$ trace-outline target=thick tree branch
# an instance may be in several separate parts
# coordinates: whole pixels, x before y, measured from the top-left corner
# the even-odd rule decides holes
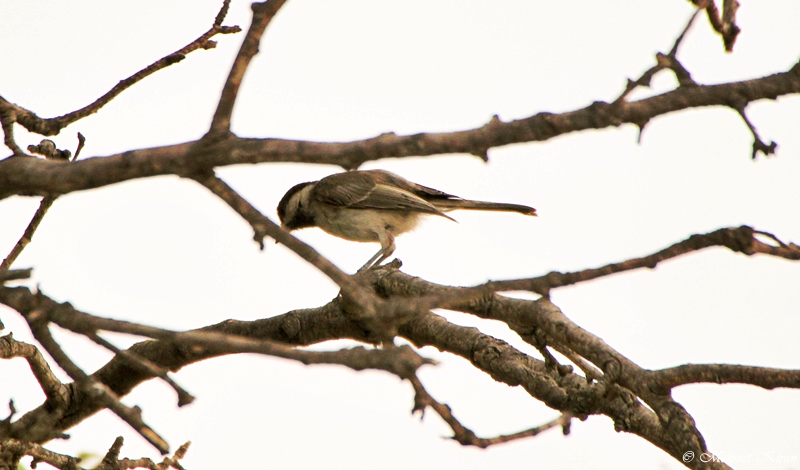
[[[482,286],[480,290],[439,286],[389,269],[370,278],[381,295],[390,302],[421,302],[424,308],[437,305],[430,299],[445,299],[447,307],[506,322],[526,340],[535,345],[573,353],[573,357],[584,358],[603,371],[587,382],[565,367],[536,361],[475,330],[454,326],[434,314],[406,316],[399,330],[401,335],[418,345],[430,345],[464,357],[496,379],[512,385],[521,385],[534,397],[563,412],[578,416],[585,414],[606,414],[614,419],[618,429],[638,434],[677,457],[688,448],[703,453],[705,445],[691,418],[680,405],[669,398],[669,388],[686,382],[686,372],[655,372],[644,370],[611,348],[600,339],[573,324],[554,306],[545,299],[535,302],[503,298],[491,293],[506,281]],[[23,313],[34,311],[66,328],[83,333],[100,329],[146,335],[164,340],[141,343],[131,349],[136,355],[170,370],[225,352],[254,351],[255,343],[229,343],[230,338],[225,339],[225,348],[208,342],[207,333],[229,333],[261,340],[268,339],[294,344],[309,344],[333,338],[369,339],[369,334],[344,313],[340,300],[319,309],[295,312],[257,322],[227,322],[202,330],[203,334],[166,332],[149,327],[90,316],[76,311],[68,304],[58,304],[41,295],[37,296],[24,288],[0,288],[0,301]],[[708,246],[719,245],[749,254],[763,252],[791,258],[796,256],[797,246],[784,243],[771,234],[741,227],[695,236],[651,256],[620,263],[613,268],[585,271],[575,279],[583,280],[638,267],[650,266],[655,262]],[[143,380],[151,377],[152,373],[132,366],[123,359],[116,359],[91,376],[122,396]],[[791,373],[765,369],[762,383],[792,386]],[[71,420],[57,420],[65,429],[94,412],[84,404],[78,412],[68,408]],[[51,410],[30,412],[18,421],[21,425],[50,416]],[[644,408],[632,407],[628,396],[638,396],[659,413],[653,416]],[[299,352],[290,347],[270,345],[271,354],[311,362],[319,360],[281,355],[281,347],[293,354]],[[704,382],[709,375],[700,376],[699,369],[690,375]],[[765,237],[774,244],[765,243],[755,237]],[[730,376],[743,376],[737,368]],[[615,390],[608,399],[608,386]],[[465,290],[470,294],[457,300]],[[757,378],[756,368],[749,371]],[[780,383],[775,374],[783,374]]]
[[[135,150],[106,157],[85,159],[68,166],[61,162],[13,157],[0,161],[0,199],[13,195],[59,194],[99,187],[134,179],[170,174],[183,176],[205,173],[218,166],[272,162],[299,162],[337,165],[347,169],[356,168],[365,162],[379,159],[459,153],[484,155],[487,149],[512,144],[547,140],[557,136],[589,129],[598,129],[630,123],[641,127],[654,117],[697,107],[738,105],[800,92],[800,64],[796,64],[791,70],[756,79],[717,85],[684,86],[672,91],[634,102],[613,103],[597,102],[583,109],[559,114],[541,113],[522,119],[503,123],[496,119],[482,127],[466,131],[401,136],[386,134],[370,139],[345,143],[324,143],[278,139],[246,139],[233,136],[220,140],[186,143],[156,148]]]

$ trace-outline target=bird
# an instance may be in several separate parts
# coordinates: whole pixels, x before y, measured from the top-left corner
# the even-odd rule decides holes
[[[327,176],[318,181],[300,183],[288,190],[277,206],[277,212],[283,228],[289,232],[304,228],[317,227],[330,234],[346,240],[361,242],[378,242],[381,246],[380,250],[360,268],[359,272],[379,265],[395,251],[395,237],[415,228],[423,216],[433,215],[456,221],[445,213],[454,210],[472,210],[514,212],[530,216],[537,216],[536,209],[525,205],[467,200],[435,189],[411,182],[400,176],[385,170],[354,170]]]

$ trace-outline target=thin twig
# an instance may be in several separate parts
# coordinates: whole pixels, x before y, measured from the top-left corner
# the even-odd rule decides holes
[[[11,126],[15,121],[31,132],[47,136],[56,134],[68,125],[95,113],[123,92],[140,81],[158,71],[183,60],[187,54],[200,49],[210,49],[215,47],[215,43],[209,39],[218,34],[229,34],[241,32],[238,26],[226,27],[220,25],[220,15],[227,11],[228,5],[228,0],[226,0],[210,29],[182,48],[160,59],[129,77],[118,82],[112,89],[90,104],[80,109],[58,117],[46,119],[41,118],[31,111],[27,110],[0,97],[0,114],[6,136],[6,142],[15,154],[22,153],[18,148],[14,148],[9,145],[9,138]]]
[[[47,312],[42,310],[35,310],[24,315],[30,326],[31,331],[36,339],[55,361],[76,383],[75,385],[84,389],[88,396],[97,401],[110,410],[126,422],[144,438],[163,454],[167,453],[169,449],[168,443],[143,421],[140,410],[136,408],[131,408],[122,404],[119,397],[105,385],[89,376],[73,362],[51,335],[48,324]]]
[[[523,431],[507,435],[502,435],[490,438],[480,438],[471,430],[462,425],[453,414],[450,407],[435,400],[427,391],[417,377],[413,376],[409,378],[415,392],[415,402],[412,413],[419,412],[424,416],[424,410],[429,407],[435,411],[447,424],[454,433],[452,439],[466,446],[475,446],[481,448],[486,448],[490,446],[528,437],[532,437],[552,428],[560,426],[566,436],[569,432],[572,415],[565,413],[554,420],[539,426]]]
[[[17,258],[31,241],[35,232],[49,209],[58,197],[58,195],[48,195],[43,197],[38,208],[21,237],[0,265],[0,278],[10,270],[11,266]],[[85,143],[85,138],[81,133],[77,133],[79,142],[74,156],[71,161],[74,162],[78,157]],[[53,146],[54,152],[63,153],[63,151],[59,151]]]
[[[93,332],[83,334],[97,344],[103,347],[125,359],[133,367],[155,377],[158,377],[174,389],[178,396],[178,406],[181,407],[189,404],[193,402],[195,398],[189,393],[169,377],[167,370],[148,360],[128,350],[122,350]]]

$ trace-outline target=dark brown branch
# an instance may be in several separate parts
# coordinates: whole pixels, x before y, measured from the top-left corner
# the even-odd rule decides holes
[[[680,45],[699,13],[698,9],[691,17],[681,33],[678,37],[669,53],[665,55],[661,53],[656,54],[656,65],[647,70],[636,81],[628,79],[627,87],[614,102],[614,104],[622,103],[625,99],[633,90],[639,86],[649,87],[653,76],[659,72],[667,68],[672,69],[675,73],[680,85],[684,85],[686,76],[694,84],[689,75],[677,60],[677,55]]]
[[[800,246],[793,243],[787,244],[779,241],[774,235],[762,233],[748,226],[742,226],[737,228],[724,228],[709,233],[692,235],[685,240],[650,255],[600,267],[569,273],[552,272],[543,276],[527,279],[496,281],[464,290],[463,294],[466,299],[489,292],[520,290],[528,290],[547,296],[551,289],[575,284],[626,271],[644,268],[654,268],[663,261],[714,246],[721,246],[746,255],[765,254],[794,261],[800,260]],[[448,308],[450,302],[458,302],[458,296],[449,295],[441,301],[427,300],[432,307]],[[765,243],[757,238],[757,234],[768,235],[778,242],[778,246]],[[469,290],[474,289],[474,293]]]
[[[230,133],[231,117],[240,85],[251,60],[257,54],[261,38],[266,28],[283,5],[286,0],[270,0],[265,2],[252,4],[253,16],[252,22],[227,78],[217,108],[213,117],[208,136],[214,136]]]
[[[438,402],[430,395],[416,376],[409,378],[415,391],[415,402],[412,414],[419,411],[423,417],[426,408],[430,407],[445,421],[454,433],[452,439],[466,446],[475,446],[481,448],[486,448],[490,446],[528,437],[532,437],[552,428],[560,426],[564,435],[568,435],[572,416],[568,414],[563,414],[551,422],[519,432],[507,435],[502,435],[491,438],[480,438],[471,430],[462,425],[453,414],[450,406]]]
[[[216,44],[210,40],[214,35],[236,33],[240,31],[239,26],[227,27],[221,26],[221,14],[227,11],[229,0],[226,0],[212,26],[209,30],[184,47],[160,59],[129,77],[120,81],[112,89],[92,103],[78,110],[59,117],[46,119],[41,118],[31,111],[9,102],[0,95],[0,117],[2,121],[7,145],[17,156],[24,153],[14,144],[10,133],[12,124],[16,122],[31,132],[49,136],[58,134],[65,127],[96,112],[124,91],[140,81],[158,71],[183,60],[187,54],[200,49],[212,49]]]
[[[107,157],[83,159],[68,166],[60,162],[26,158],[10,158],[0,161],[0,199],[13,195],[60,194],[98,187],[139,178],[170,174],[182,176],[209,172],[214,167],[239,164],[271,162],[296,162],[334,164],[351,170],[370,160],[456,153],[482,154],[485,149],[525,142],[543,141],[572,132],[618,126],[627,123],[642,125],[655,117],[681,110],[709,106],[730,106],[733,96],[741,104],[800,92],[800,64],[796,64],[791,70],[757,79],[717,85],[703,85],[684,87],[639,101],[613,104],[597,102],[583,109],[560,114],[542,113],[523,119],[507,122],[496,121],[476,129],[449,133],[420,134],[405,136],[386,134],[370,139],[345,143],[323,143],[274,139],[244,139],[232,136],[225,139],[204,142],[200,147],[194,142],[155,148],[135,150]]]
[[[736,109],[750,131],[753,137],[752,152],[751,158],[755,160],[757,156],[758,152],[762,152],[765,156],[773,155],[778,145],[772,140],[768,145],[762,140],[757,130],[747,116],[744,106],[735,106],[734,109]]]
[[[739,4],[737,0],[723,0],[723,11],[721,16],[713,0],[693,0],[691,1],[701,9],[705,9],[707,16],[712,27],[722,38],[727,52],[732,52],[737,37],[741,30],[735,23],[735,19]]]
[[[658,419],[650,418],[645,410],[632,410],[628,398],[620,402],[578,398],[585,393],[593,394],[594,386],[606,387],[615,382],[641,396],[655,409],[662,409],[675,425],[692,422],[678,404],[655,393],[660,387],[647,373],[596,338],[572,324],[549,302],[530,302],[492,296],[489,303],[471,296],[472,300],[451,307],[459,310],[503,320],[522,335],[542,328],[545,343],[559,350],[566,346],[599,367],[605,374],[595,386],[583,378],[566,371],[558,371],[515,352],[506,345],[487,338],[476,331],[451,325],[442,319],[431,322],[436,316],[413,316],[400,330],[402,335],[417,344],[435,346],[440,349],[462,355],[495,378],[511,385],[522,385],[536,398],[566,413],[602,413],[613,417],[619,428],[642,436],[674,455],[676,450],[673,432],[663,429]],[[227,322],[213,327],[213,331],[276,339],[283,342],[307,344],[333,338],[365,338],[363,329],[342,314],[340,303],[334,302],[322,308],[290,314],[257,322]],[[728,229],[697,236],[688,240],[706,240],[692,249],[698,249],[709,241],[746,253],[777,251],[780,256],[797,251],[796,245],[786,244],[767,232],[758,232],[746,228]],[[188,347],[178,347],[174,340],[142,343],[133,349],[138,354],[173,370],[184,365],[213,355],[209,350],[197,355]],[[381,295],[391,299],[395,296],[439,296],[430,283],[396,273],[379,277]],[[113,361],[94,375],[97,379],[109,385],[116,393],[124,394],[137,384],[149,377],[117,361]],[[24,288],[0,288],[0,301],[22,312],[48,307],[41,304],[43,296],[36,297]],[[67,304],[61,304],[63,319],[80,320],[80,316]],[[683,448],[705,449],[702,439],[687,441],[683,438]],[[558,383],[568,384],[569,393],[559,387],[551,388]],[[589,403],[604,404],[599,409],[585,408]],[[70,415],[73,419],[92,411],[82,408],[81,413]],[[775,245],[756,240],[753,236],[765,237]],[[533,367],[521,375],[515,373],[522,364],[526,364],[521,371]],[[144,331],[132,329],[127,331],[141,335]],[[539,318],[523,312],[538,312]],[[71,327],[66,320],[59,320],[60,324]],[[23,426],[30,418],[18,420]],[[453,288],[440,288],[451,291],[459,291]]]
[[[13,263],[31,241],[34,234],[47,212],[58,196],[45,196],[41,201],[39,206],[32,219],[26,228],[22,236],[13,247],[11,251],[0,264],[0,275],[8,271]]]
[[[431,360],[423,358],[407,346],[378,349],[355,348],[324,352],[300,350],[277,342],[260,340],[207,330],[179,332],[91,315],[77,310],[67,303],[61,305],[40,293],[32,302],[14,304],[26,318],[37,317],[37,322],[50,321],[70,331],[87,336],[94,341],[116,353],[135,370],[156,378],[165,372],[163,368],[131,350],[121,351],[97,335],[96,331],[101,330],[145,336],[170,342],[191,348],[195,355],[207,357],[236,353],[259,353],[298,361],[304,364],[339,364],[358,371],[369,369],[383,370],[394,374],[401,378],[407,378],[424,364],[435,364]],[[73,365],[66,358],[64,366],[72,369]],[[55,354],[62,360],[61,353],[56,349]]]
[[[679,458],[678,448],[702,451],[705,446],[685,440],[694,434],[685,435],[694,425],[680,431],[664,429],[657,416],[637,402],[632,393],[608,380],[619,380],[620,369],[612,369],[593,351],[578,351],[581,355],[601,364],[610,379],[593,384],[570,372],[563,375],[542,363],[524,355],[502,342],[489,337],[474,329],[453,325],[435,315],[415,316],[399,329],[401,334],[416,344],[429,345],[464,357],[497,380],[512,385],[520,385],[533,396],[552,407],[577,416],[600,413],[613,417],[618,429],[637,434]],[[231,333],[256,339],[269,339],[294,344],[309,344],[335,338],[366,339],[364,331],[343,313],[337,300],[321,308],[294,312],[253,322],[228,321],[202,330],[223,333]],[[198,354],[192,347],[181,347],[173,341],[148,341],[131,347],[137,354],[172,370],[211,356],[209,350]],[[94,374],[93,378],[107,385],[117,394],[123,395],[150,376],[130,367],[124,360],[114,359]],[[491,303],[474,302],[460,310],[501,318],[512,311],[522,312],[521,308],[547,313],[553,309],[539,307],[542,303],[493,296]],[[20,311],[48,307],[40,305],[44,296],[36,296],[25,288],[0,288],[0,301]],[[383,277],[380,291],[387,296],[401,295],[394,291],[425,293],[421,286],[434,286],[422,280],[397,274]],[[82,391],[78,388],[76,400],[67,410],[60,410],[67,418],[58,420],[59,429],[67,429],[97,410],[95,402],[80,400]],[[14,431],[32,440],[43,439],[40,434],[29,434],[32,423],[45,419],[57,410],[40,407],[13,423]],[[557,335],[559,322],[543,318],[540,325],[556,328],[547,335]],[[530,321],[530,317],[520,317],[516,320],[505,320],[521,329]],[[76,317],[75,311],[67,304],[60,304],[65,317]],[[681,419],[670,419],[674,425],[682,423]],[[663,416],[673,416],[673,411]]]

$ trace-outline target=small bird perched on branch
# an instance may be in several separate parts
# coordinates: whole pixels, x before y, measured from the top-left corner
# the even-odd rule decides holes
[[[436,215],[456,221],[444,213],[454,209],[515,212],[536,217],[536,209],[524,205],[466,200],[444,192],[414,183],[385,170],[365,171],[351,171],[328,176],[318,181],[301,183],[291,188],[278,203],[277,211],[283,228],[288,231],[317,226],[329,234],[352,241],[380,243],[381,248],[359,271],[375,266],[390,256],[395,250],[395,237],[413,229],[423,215]]]

